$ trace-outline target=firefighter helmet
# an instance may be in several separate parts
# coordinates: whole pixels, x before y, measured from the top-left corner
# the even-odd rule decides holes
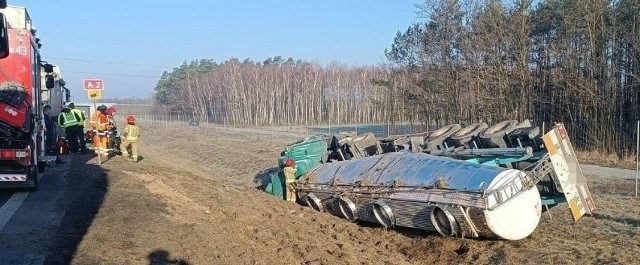
[[[115,107],[111,106],[113,107],[109,107],[106,111],[107,114],[112,115],[116,113],[116,111]]]
[[[132,124],[135,123],[135,117],[133,115],[129,115],[126,120],[128,124]]]
[[[290,159],[287,159],[284,165],[286,167],[292,167],[294,164],[295,166],[295,164],[294,160],[289,158]]]

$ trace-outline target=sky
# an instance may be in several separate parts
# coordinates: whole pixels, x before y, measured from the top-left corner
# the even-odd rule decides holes
[[[10,5],[23,6],[27,8],[42,44],[41,53],[43,60],[59,66],[75,101],[86,100],[81,81],[86,78],[102,78],[104,82],[103,98],[150,97],[161,74],[187,61],[206,58],[220,62],[233,57],[242,60],[248,57],[258,62],[273,56],[290,57],[327,64],[336,61],[350,65],[370,65],[384,63],[384,49],[390,47],[397,30],[404,30],[416,20],[415,5],[422,1],[396,0],[326,0],[322,1],[288,0],[249,0],[245,1],[187,0],[176,1],[128,0],[95,1],[87,0],[7,0]]]

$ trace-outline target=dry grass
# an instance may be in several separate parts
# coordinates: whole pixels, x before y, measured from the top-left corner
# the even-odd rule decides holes
[[[577,152],[578,159],[581,164],[586,164],[610,167],[630,169],[636,169],[636,162],[635,157],[629,157],[621,158],[614,154],[606,154],[595,151],[581,151]]]

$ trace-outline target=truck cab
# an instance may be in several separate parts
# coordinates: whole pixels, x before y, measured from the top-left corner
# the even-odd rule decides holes
[[[37,189],[38,183],[38,173],[43,171],[47,164],[43,160],[44,148],[43,150],[44,134],[42,130],[41,80],[41,70],[43,66],[40,56],[40,40],[36,36],[36,31],[26,7],[8,6],[0,11],[0,54],[0,188],[24,188]],[[0,2],[0,7],[5,3]]]
[[[41,71],[41,84],[48,84],[41,88],[41,106],[47,105],[51,106],[52,110],[51,111],[52,115],[56,115],[60,113],[63,106],[69,102],[70,94],[69,89],[65,87],[66,83],[62,76],[62,74],[59,65],[52,65],[52,73],[46,73],[44,67]]]

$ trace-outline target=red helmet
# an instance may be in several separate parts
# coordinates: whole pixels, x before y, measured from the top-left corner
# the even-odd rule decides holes
[[[295,164],[294,160],[293,160],[289,158],[290,159],[287,159],[284,165],[286,166],[284,167],[290,167],[294,165],[295,165]]]
[[[112,115],[115,113],[116,113],[116,109],[113,107],[109,107],[106,112],[107,114]]]
[[[128,124],[132,124],[135,123],[135,117],[133,115],[129,115],[126,120]]]

